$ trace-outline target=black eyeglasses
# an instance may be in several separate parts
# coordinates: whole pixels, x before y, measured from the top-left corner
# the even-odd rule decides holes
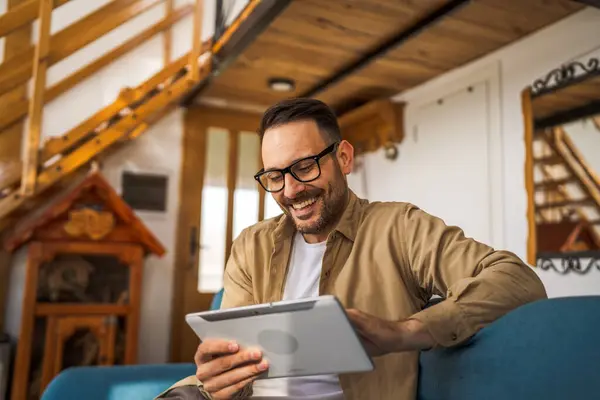
[[[308,157],[298,160],[289,166],[283,169],[272,169],[265,171],[262,168],[254,177],[267,192],[277,192],[283,190],[285,183],[285,174],[289,172],[296,180],[304,183],[316,180],[321,174],[320,159],[328,154],[337,150],[339,142],[335,142],[317,155]]]

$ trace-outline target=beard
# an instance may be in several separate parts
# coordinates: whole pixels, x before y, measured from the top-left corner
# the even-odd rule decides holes
[[[344,176],[338,167],[334,181],[328,183],[326,189],[311,187],[308,188],[293,199],[284,198],[280,206],[284,212],[291,218],[298,232],[304,234],[316,234],[324,232],[325,230],[334,226],[338,221],[344,211],[348,193],[348,188]],[[294,217],[290,210],[292,204],[313,198],[317,198],[316,203],[318,207],[316,211],[316,221],[313,216],[307,221]]]

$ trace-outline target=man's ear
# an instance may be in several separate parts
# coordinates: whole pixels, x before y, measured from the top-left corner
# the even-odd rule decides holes
[[[337,155],[338,162],[340,166],[341,170],[344,175],[347,175],[352,172],[354,165],[354,149],[352,145],[346,140],[342,140],[338,146]]]

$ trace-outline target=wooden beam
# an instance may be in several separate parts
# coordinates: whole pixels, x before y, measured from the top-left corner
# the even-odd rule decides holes
[[[201,41],[202,28],[203,8],[204,0],[196,0],[194,13],[194,17],[192,33],[192,48],[190,54],[190,58],[189,63],[190,67],[190,71],[189,71],[191,79],[195,82],[199,81],[200,73],[198,67],[199,58],[201,54],[202,40]]]
[[[38,18],[39,8],[38,4],[40,0],[27,0],[22,2],[17,6],[10,9],[0,16],[0,37],[6,36],[8,34],[27,24],[32,22]],[[51,7],[56,8],[72,0],[54,0]]]
[[[55,84],[46,90],[44,97],[44,103],[50,102],[106,66],[161,32],[166,30],[193,11],[193,6],[187,5],[180,8],[161,21],[150,27],[104,55]],[[27,99],[17,102],[13,102],[7,106],[9,107],[8,112],[0,114],[0,130],[9,125],[21,119],[27,115],[29,104]],[[202,45],[206,48],[209,45],[209,41]],[[0,188],[2,181],[0,178]]]
[[[339,119],[339,123],[343,138],[347,140],[357,147],[357,153],[368,152],[373,152],[387,143],[399,143],[403,140],[404,134],[403,117],[404,103],[394,103],[388,99],[382,99],[373,101],[342,115]]]
[[[564,200],[542,204],[537,205],[538,209],[542,210],[543,209],[558,208],[567,207],[590,206],[594,205],[594,200],[588,197],[580,199],[572,199]]]
[[[555,190],[560,187],[567,184],[576,182],[575,178],[571,176],[563,178],[554,180],[554,179],[541,182],[535,184],[535,190]]]
[[[47,58],[49,50],[50,27],[51,23],[52,0],[39,0],[39,22],[38,37],[33,64],[33,76],[34,88],[33,97],[29,104],[29,119],[26,142],[25,156],[23,162],[23,175],[21,187],[21,194],[24,196],[31,196],[35,191],[41,130],[43,102],[43,97],[45,89],[47,66]]]
[[[163,38],[163,56],[164,60],[163,65],[166,66],[170,63],[172,55],[172,32],[170,28],[168,28],[164,31]],[[165,19],[170,17],[173,12],[174,8],[174,0],[165,0]]]
[[[555,154],[554,155],[550,155],[537,158],[533,159],[534,164],[539,164],[543,165],[552,166],[558,165],[563,163],[564,161],[561,157]]]
[[[50,50],[48,56],[48,67],[53,65],[133,18],[159,3],[163,0],[114,0],[85,17],[70,25],[52,36],[50,40]],[[22,50],[18,55],[7,60],[0,65],[0,94],[27,81],[32,75],[34,49],[31,45],[27,50]]]

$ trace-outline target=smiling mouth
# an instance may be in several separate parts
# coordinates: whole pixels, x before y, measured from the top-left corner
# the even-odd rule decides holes
[[[292,204],[292,208],[295,210],[300,210],[305,208],[311,205],[316,202],[317,198],[315,197],[313,198],[311,198],[304,201]]]

